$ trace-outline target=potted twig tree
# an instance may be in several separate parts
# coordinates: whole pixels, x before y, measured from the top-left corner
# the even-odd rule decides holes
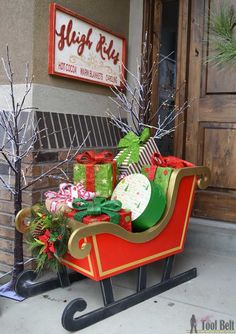
[[[88,134],[82,144],[74,152],[73,141],[65,159],[53,165],[49,170],[34,178],[33,176],[28,182],[23,164],[24,159],[32,153],[37,154],[34,147],[39,137],[40,133],[45,131],[45,129],[39,131],[34,119],[34,112],[37,108],[25,106],[26,99],[30,92],[32,87],[32,79],[34,78],[29,76],[29,66],[26,64],[25,81],[25,91],[19,102],[16,98],[14,82],[14,74],[8,48],[7,46],[6,60],[2,59],[3,68],[9,83],[9,92],[10,100],[8,104],[8,109],[0,109],[0,119],[1,135],[3,140],[0,149],[0,153],[2,158],[5,162],[9,169],[9,177],[6,178],[0,174],[0,181],[2,186],[12,194],[14,203],[14,215],[15,217],[22,208],[22,192],[37,182],[46,177],[60,177],[60,175],[52,175],[56,170],[60,174],[62,165],[74,159],[88,137]],[[3,294],[14,290],[17,277],[24,269],[23,246],[23,239],[22,234],[15,229],[14,248],[14,263],[12,273],[12,278],[10,282],[0,287],[0,293]],[[22,122],[22,117],[24,112],[32,112],[31,124]]]

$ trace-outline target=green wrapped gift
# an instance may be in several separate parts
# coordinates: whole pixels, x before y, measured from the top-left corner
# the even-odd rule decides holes
[[[164,194],[166,195],[168,187],[171,174],[172,174],[173,168],[167,167],[160,167],[154,166],[150,165],[152,166],[143,166],[142,170],[142,174],[146,176],[150,180],[151,180],[156,184],[158,184],[161,188]]]
[[[111,196],[114,188],[116,184],[116,162],[114,161],[111,153],[106,151],[96,153],[93,151],[86,151],[76,157],[78,163],[74,165],[74,182],[83,184],[86,190],[86,191],[95,192],[97,197],[102,197],[107,198]]]

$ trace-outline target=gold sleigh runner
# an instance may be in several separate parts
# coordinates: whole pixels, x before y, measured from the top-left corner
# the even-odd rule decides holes
[[[210,179],[210,170],[206,167],[192,167],[173,170],[169,184],[167,195],[167,204],[164,216],[158,224],[151,228],[143,232],[132,233],[127,231],[118,225],[107,222],[97,222],[89,225],[85,225],[74,220],[70,220],[70,226],[73,231],[68,242],[68,249],[70,253],[74,258],[81,259],[87,257],[91,249],[91,244],[87,243],[85,238],[104,233],[113,235],[132,243],[144,243],[150,241],[160,234],[167,225],[173,213],[175,206],[180,183],[183,177],[194,176],[197,180],[197,184],[200,189],[205,189],[209,185]],[[16,227],[21,233],[25,233],[28,228],[25,219],[31,215],[31,208],[23,208],[18,214],[16,218]],[[81,239],[85,239],[80,248],[79,246]],[[195,188],[191,190],[194,192]],[[33,209],[36,209],[35,205]]]

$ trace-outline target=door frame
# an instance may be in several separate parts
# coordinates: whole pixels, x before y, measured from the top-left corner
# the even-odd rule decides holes
[[[177,54],[176,60],[177,64],[176,72],[176,90],[178,91],[175,102],[177,106],[183,105],[187,98],[188,94],[187,76],[188,74],[189,46],[190,31],[189,26],[190,26],[191,0],[179,0],[178,25]],[[144,0],[143,13],[143,41],[147,31],[148,40],[152,45],[152,63],[155,56],[159,51],[160,47],[161,33],[162,3],[172,0]],[[186,110],[176,119],[175,124],[177,127],[174,133],[174,155],[185,158],[186,123],[187,117],[187,110]],[[158,104],[158,77],[152,89],[152,104],[151,115],[154,114]],[[157,120],[155,117],[150,125],[155,125]]]

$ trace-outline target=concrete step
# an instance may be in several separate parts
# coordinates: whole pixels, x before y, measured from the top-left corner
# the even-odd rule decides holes
[[[186,248],[196,251],[205,252],[203,251],[209,252],[213,254],[217,254],[227,256],[236,256],[236,224],[232,223],[228,223],[219,221],[210,220],[195,218],[191,218],[190,221],[189,228],[187,233]]]

